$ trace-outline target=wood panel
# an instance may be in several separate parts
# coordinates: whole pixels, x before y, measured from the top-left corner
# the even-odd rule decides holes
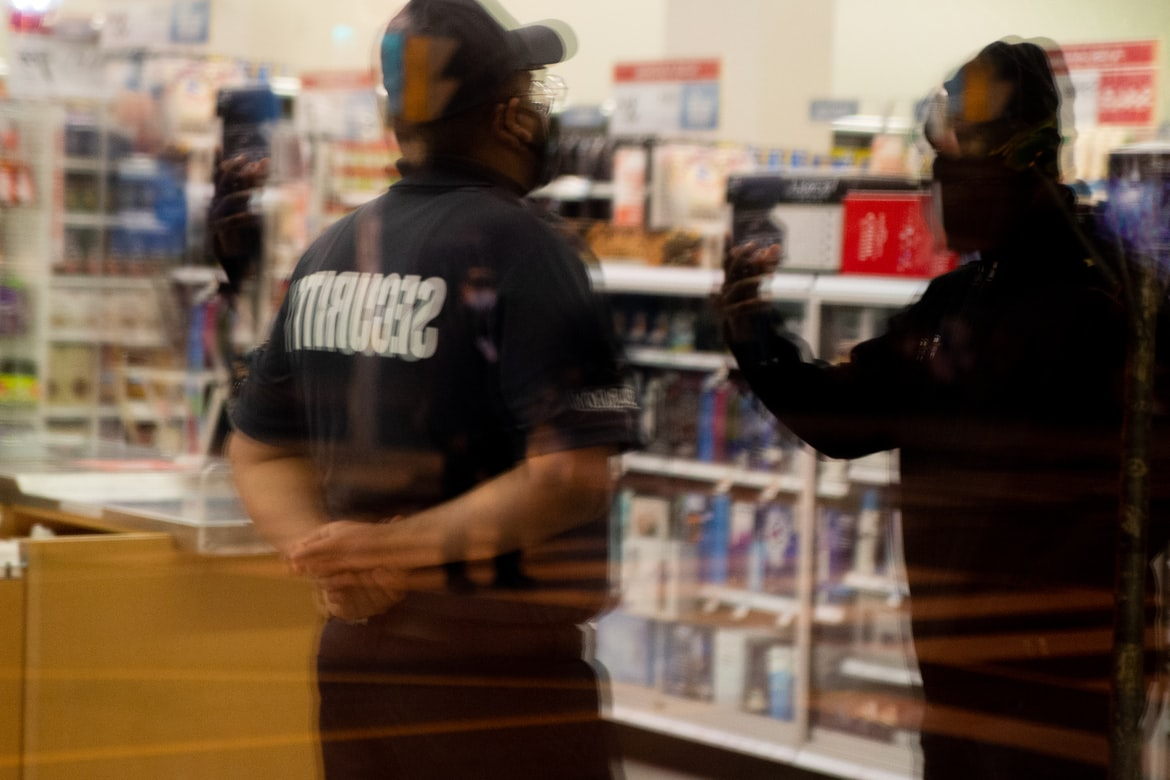
[[[23,780],[143,780],[199,778],[238,780],[266,777],[308,780],[319,776],[312,661],[319,621],[308,584],[290,578],[275,556],[215,557],[179,553],[168,534],[96,532],[86,532],[28,541],[24,663]],[[29,515],[18,509],[10,513],[17,527],[28,524]],[[57,517],[58,531],[68,531],[68,517]]]

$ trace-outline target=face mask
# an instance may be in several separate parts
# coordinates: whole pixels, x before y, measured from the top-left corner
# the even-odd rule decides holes
[[[548,184],[554,177],[558,171],[561,150],[559,122],[556,117],[550,116],[543,120],[544,133],[543,137],[537,136],[528,144],[528,148],[534,159],[534,179],[533,190]]]
[[[998,158],[954,159],[940,156],[935,159],[933,169],[935,206],[939,211],[949,247],[959,253],[1000,248],[1028,217],[1026,206],[1035,187],[1030,171],[1017,171],[1006,166]]]

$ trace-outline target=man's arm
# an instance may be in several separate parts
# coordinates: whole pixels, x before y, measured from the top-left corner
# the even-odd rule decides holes
[[[237,431],[230,438],[227,452],[235,486],[249,516],[260,534],[280,552],[287,555],[298,540],[321,527],[327,520],[315,470],[300,449],[266,444]]]
[[[338,522],[327,524],[289,551],[294,570],[315,577],[327,587],[349,584],[354,573],[379,568],[406,570],[438,565],[447,561],[486,559],[510,550],[527,548],[575,527],[591,522],[607,512],[611,485],[610,458],[618,452],[615,446],[598,446],[531,456],[506,473],[483,483],[464,494],[412,516],[381,524]]]
[[[898,446],[894,414],[902,395],[898,388],[901,374],[894,344],[899,338],[888,332],[853,349],[849,363],[835,366],[810,361],[797,344],[785,334],[782,321],[760,289],[778,265],[778,249],[774,246],[761,248],[749,243],[731,247],[724,258],[724,282],[714,302],[722,321],[725,340],[736,359],[738,367],[754,393],[767,408],[797,436],[824,455],[835,458],[854,458]]]

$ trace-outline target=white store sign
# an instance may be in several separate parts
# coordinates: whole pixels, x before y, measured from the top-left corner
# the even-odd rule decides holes
[[[624,136],[656,135],[672,137],[716,134],[720,123],[720,87],[721,65],[719,59],[690,59],[626,63],[619,63],[614,70],[614,111],[610,121],[610,134]]]

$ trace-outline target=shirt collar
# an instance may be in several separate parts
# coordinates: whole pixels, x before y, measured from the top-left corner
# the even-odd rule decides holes
[[[402,183],[411,186],[454,187],[463,186],[493,186],[505,190],[519,198],[523,197],[527,194],[518,183],[490,167],[469,159],[457,157],[435,155],[420,163],[400,161],[397,166],[402,176]]]

